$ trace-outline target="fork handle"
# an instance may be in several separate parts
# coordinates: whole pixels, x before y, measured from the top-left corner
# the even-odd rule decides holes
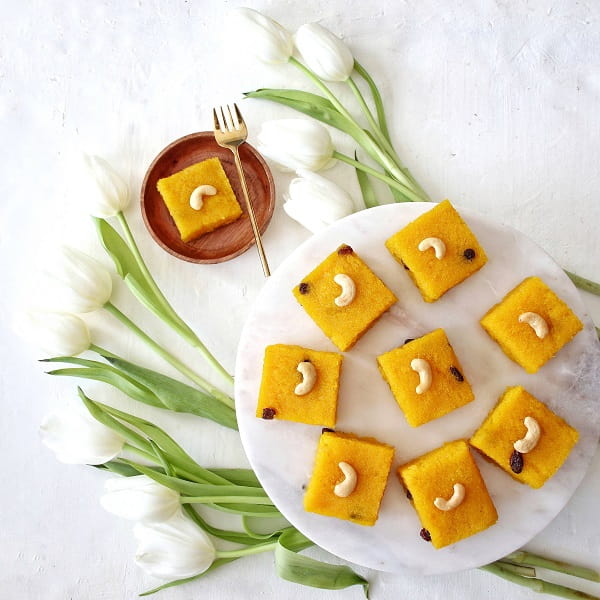
[[[265,277],[270,277],[270,272],[266,256],[264,250],[261,235],[257,223],[253,207],[250,200],[245,177],[237,146],[230,147],[234,155],[235,161],[243,191],[252,228],[256,243],[257,248]]]

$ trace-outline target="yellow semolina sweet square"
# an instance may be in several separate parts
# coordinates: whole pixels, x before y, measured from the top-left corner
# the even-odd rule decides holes
[[[293,345],[276,344],[269,346],[265,349],[262,378],[259,395],[256,416],[266,419],[280,419],[334,428],[336,419],[339,385],[343,356],[337,353],[313,350]],[[309,384],[309,374],[304,375],[298,370],[303,362],[309,362],[316,376],[312,389]],[[306,393],[296,394],[296,387],[304,382]]]
[[[386,485],[394,454],[394,448],[371,438],[361,438],[351,433],[331,432],[324,432],[320,438],[315,461],[315,467],[304,498],[304,507],[306,511],[350,521],[361,525],[372,526],[377,521],[379,509]],[[336,486],[345,481],[346,477],[339,466],[341,462],[351,466],[356,475],[356,485],[349,495],[342,497],[336,494]]]
[[[434,302],[449,290],[483,267],[487,261],[486,255],[475,236],[449,201],[445,200],[413,221],[386,241],[385,245],[395,259],[403,265],[427,302]],[[445,249],[443,257],[438,259],[433,247],[420,251],[419,244],[429,238],[437,238],[443,242]]]
[[[242,214],[241,208],[236,198],[230,183],[219,159],[214,157],[190,166],[170,176],[158,180],[157,187],[174,222],[184,242],[192,241],[202,235],[237,220]],[[190,206],[190,195],[200,185],[211,185],[217,190],[215,195],[203,195],[203,205],[198,211]]]
[[[470,444],[517,480],[534,488],[541,488],[547,480],[554,475],[563,464],[578,440],[579,435],[577,431],[542,403],[520,386],[508,388],[477,431],[470,440]],[[524,423],[526,417],[534,418],[540,430],[539,440],[533,449],[511,460],[515,452],[514,443],[524,438],[529,430]]]
[[[294,296],[314,321],[341,351],[349,350],[365,332],[374,324],[377,319],[397,301],[396,297],[353,250],[349,245],[342,245],[322,262],[293,289]],[[338,306],[335,301],[342,293],[342,286],[333,280],[338,275],[346,275],[352,280],[356,292],[350,303],[344,306]]]
[[[399,467],[397,473],[410,496],[423,527],[430,535],[432,545],[437,549],[447,546],[484,530],[496,523],[498,515],[487,488],[465,440],[458,440],[448,443]],[[436,499],[441,498],[447,501],[451,499],[455,491],[455,483],[464,487],[464,497],[461,503],[449,510],[442,510],[436,506]]]
[[[416,427],[442,416],[472,401],[474,397],[471,387],[465,376],[460,363],[443,329],[437,329],[420,338],[410,341],[402,346],[377,357],[380,372],[387,382],[407,421],[411,426]],[[423,359],[429,366],[431,377],[431,386],[420,394],[416,391],[421,383],[421,375],[411,367],[413,359]]]
[[[530,373],[535,373],[548,361],[583,328],[582,323],[566,304],[538,277],[529,277],[524,280],[505,296],[502,301],[491,308],[480,321],[484,329],[500,346],[506,355]],[[526,322],[520,322],[519,316],[529,312],[541,316],[548,328],[547,334],[542,338],[538,337],[533,327]]]

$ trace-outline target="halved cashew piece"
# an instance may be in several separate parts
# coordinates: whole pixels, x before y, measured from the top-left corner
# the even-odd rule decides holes
[[[540,438],[541,432],[538,422],[533,417],[527,416],[524,420],[525,427],[527,428],[527,434],[521,439],[516,441],[513,445],[514,449],[522,454],[528,453],[535,448]]]
[[[460,505],[463,501],[465,496],[465,487],[459,483],[455,483],[453,487],[453,494],[450,499],[447,500],[441,497],[436,497],[434,501],[434,505],[440,510],[444,511],[448,511],[453,509]]]
[[[428,362],[423,359],[417,358],[412,360],[410,365],[412,370],[418,373],[420,381],[419,385],[415,388],[416,394],[422,394],[428,390],[431,386],[432,378],[431,368]]]
[[[339,296],[335,298],[334,302],[339,307],[343,307],[349,305],[354,299],[356,292],[355,282],[346,274],[338,274],[334,276],[334,282],[341,287],[341,292]]]
[[[423,252],[431,248],[433,248],[435,252],[435,256],[438,260],[442,259],[445,255],[446,251],[446,247],[444,242],[440,238],[434,237],[430,237],[422,240],[418,245],[418,249]]]
[[[317,376],[316,370],[313,364],[308,361],[301,361],[297,367],[297,371],[301,373],[303,378],[302,382],[296,385],[294,392],[297,395],[304,395],[310,392],[313,388],[316,382]]]
[[[346,498],[355,490],[357,481],[357,474],[354,468],[349,464],[345,462],[341,462],[337,464],[344,475],[344,480],[334,487],[334,494],[339,497]]]
[[[203,205],[203,196],[207,195],[211,196],[216,194],[217,192],[216,188],[211,185],[200,185],[193,190],[190,196],[190,206],[195,210],[200,210]]]
[[[547,323],[542,316],[536,313],[532,312],[526,312],[519,315],[518,320],[521,323],[526,323],[530,325],[536,334],[538,338],[543,339],[547,334],[549,329]]]

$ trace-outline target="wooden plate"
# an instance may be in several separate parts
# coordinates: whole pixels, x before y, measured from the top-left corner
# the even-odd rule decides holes
[[[198,132],[178,139],[162,150],[151,164],[145,176],[141,191],[141,209],[146,226],[156,242],[169,253],[183,260],[198,263],[216,263],[226,261],[239,256],[255,243],[244,197],[232,152],[216,143],[212,132]],[[215,156],[219,157],[243,212],[242,216],[231,224],[221,227],[190,242],[183,242],[176,227],[156,186],[158,180],[171,175],[193,164]],[[272,175],[262,156],[249,143],[244,143],[239,149],[250,197],[261,233],[265,231],[271,219],[275,204],[275,190]]]

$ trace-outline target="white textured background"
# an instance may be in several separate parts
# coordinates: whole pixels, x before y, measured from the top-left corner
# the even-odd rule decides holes
[[[59,239],[100,254],[91,225],[80,208],[85,190],[70,179],[70,168],[81,149],[107,156],[129,180],[135,200],[127,213],[143,252],[167,295],[229,369],[233,369],[236,345],[245,318],[263,280],[254,251],[223,265],[199,266],[179,262],[154,245],[143,227],[136,199],[145,168],[162,147],[182,134],[211,128],[210,107],[258,87],[308,87],[292,67],[268,67],[243,57],[238,62],[228,44],[225,12],[239,2],[169,0],[33,1],[0,1],[0,120],[2,200],[0,204],[0,266],[2,270],[0,370],[2,475],[0,503],[0,599],[128,599],[156,584],[133,565],[134,542],[129,524],[105,513],[97,504],[104,476],[91,468],[62,466],[38,441],[37,425],[47,411],[75,399],[75,381],[51,379],[34,361],[36,354],[11,334],[12,316],[37,291],[30,271]],[[399,153],[435,200],[446,198],[526,232],[565,267],[593,279],[600,279],[599,205],[600,103],[600,5],[596,2],[391,1],[373,5],[355,0],[249,2],[291,29],[315,20],[341,34],[381,86]],[[362,597],[358,588],[340,592],[309,590],[277,579],[270,554],[237,562],[191,585],[162,592],[160,599],[244,597],[321,599]],[[588,476],[564,512],[527,548],[600,569],[600,527],[597,520],[597,499],[600,494],[600,459],[597,455]],[[421,578],[370,573],[373,598],[477,599],[534,598],[532,593],[475,570],[444,577]],[[243,466],[245,461],[236,435],[191,417],[187,419],[139,406],[101,385],[85,384],[90,395],[158,421],[206,465]],[[96,343],[165,371],[164,367],[106,315],[89,318]],[[309,234],[287,218],[279,207],[264,240],[274,268]],[[292,115],[288,109],[255,101],[243,101],[242,110],[254,134],[263,120]],[[152,334],[190,362],[194,359],[185,347],[150,316],[140,320]],[[328,173],[356,193],[353,176],[344,165]],[[132,313],[136,303],[119,286],[114,303]],[[600,301],[587,295],[585,301],[600,323]],[[276,174],[279,204],[289,177]],[[336,135],[340,149],[352,152],[354,147]],[[588,584],[581,587],[600,596],[600,585]]]

